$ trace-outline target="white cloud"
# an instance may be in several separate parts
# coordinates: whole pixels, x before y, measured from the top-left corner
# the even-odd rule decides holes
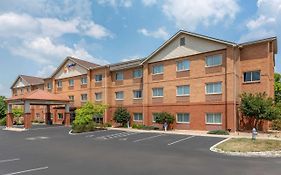
[[[82,27],[84,31],[85,29],[85,35],[99,39],[107,37],[112,37],[112,35],[110,31],[104,27],[100,25],[93,22],[94,21],[89,22],[85,21],[83,25],[81,25],[81,29]]]
[[[187,0],[184,1],[180,0],[166,0],[162,6],[162,10],[166,16],[167,16],[176,23],[177,27],[186,29],[190,30],[194,30],[200,25],[208,26],[217,24],[218,22],[223,23],[227,21],[235,19],[236,14],[239,12],[239,6],[236,0],[199,0],[201,1]]]
[[[157,2],[157,0],[142,0],[142,3],[146,6],[151,6],[156,4]]]
[[[36,76],[46,78],[50,76],[56,69],[57,68],[53,65],[44,65],[46,66],[42,66],[40,70],[37,72]]]
[[[132,0],[98,0],[97,2],[100,4],[110,6],[114,8],[120,7],[124,7],[128,8],[132,6]]]
[[[145,28],[142,28],[138,30],[138,33],[140,33],[144,35],[145,36],[156,38],[167,39],[169,35],[165,28],[163,27],[158,28],[157,30],[153,31],[149,31]]]
[[[10,87],[6,86],[5,86],[2,84],[0,84],[0,96],[2,96],[9,97],[11,93],[10,92]]]
[[[275,18],[271,17],[267,17],[263,15],[259,16],[256,20],[251,20],[247,23],[247,27],[251,30],[254,30],[258,28],[263,26],[264,25],[268,25],[272,24],[276,22]]]

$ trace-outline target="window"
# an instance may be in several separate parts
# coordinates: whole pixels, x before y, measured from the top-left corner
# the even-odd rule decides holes
[[[244,72],[244,82],[251,82],[260,81],[260,71],[252,71],[248,72]]]
[[[23,89],[20,89],[21,93],[22,95],[23,93]]]
[[[141,78],[142,76],[142,69],[135,69],[133,72],[133,78]]]
[[[70,97],[69,95],[69,100],[72,101],[74,101],[74,96],[72,94]]]
[[[123,100],[124,96],[124,95],[123,91],[118,91],[120,92],[115,92],[116,98],[116,100]]]
[[[81,79],[81,83],[82,85],[87,84],[87,77],[82,77]]]
[[[189,85],[184,85],[182,86],[177,86],[177,96],[188,96],[190,93],[190,89]]]
[[[73,79],[69,79],[69,86],[72,87],[74,86],[74,80]]]
[[[142,97],[142,90],[134,90],[133,93],[134,97],[132,98],[137,99],[141,99]]]
[[[58,113],[58,119],[63,119],[63,113]]]
[[[163,88],[154,88],[152,89],[153,91],[153,97],[163,97]]]
[[[62,88],[62,81],[60,80],[57,81],[57,86],[58,88]]]
[[[182,71],[189,70],[190,66],[190,64],[189,60],[181,60],[183,61],[178,61],[177,64],[177,71]]]
[[[156,118],[158,114],[159,113],[152,113],[152,122],[155,123],[156,123]]]
[[[52,85],[49,81],[49,83],[47,83],[47,89],[50,89],[48,90],[52,89]]]
[[[95,75],[95,81],[98,82],[102,81],[102,74],[97,74],[99,75]]]
[[[209,124],[221,124],[222,122],[222,120],[221,113],[207,113],[206,116],[206,123]]]
[[[154,66],[153,67],[153,74],[163,74],[163,65],[156,65]]]
[[[212,56],[207,56],[205,60],[206,67],[208,67],[217,66],[222,64],[222,55],[210,55]]]
[[[180,38],[180,46],[184,46],[185,44],[185,37],[181,37],[183,38]]]
[[[177,113],[177,123],[189,123],[189,113]]]
[[[99,93],[95,93],[95,97],[96,101],[101,101],[102,99],[102,93],[100,91]]]
[[[123,80],[123,72],[116,72],[116,78],[115,76],[116,80]]]
[[[207,83],[206,86],[206,94],[221,94],[222,92],[222,84],[221,82],[218,82],[214,83]]]
[[[40,113],[36,113],[36,118],[39,119],[40,117]]]
[[[87,101],[87,94],[81,94],[81,101],[83,102]]]
[[[143,119],[143,114],[141,113],[134,113],[133,116],[133,120],[136,121],[142,121]]]

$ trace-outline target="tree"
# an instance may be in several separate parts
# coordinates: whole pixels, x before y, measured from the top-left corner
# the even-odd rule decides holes
[[[119,107],[115,110],[113,120],[118,123],[122,124],[122,126],[125,126],[130,119],[130,113],[128,112],[126,108],[122,107]]]
[[[275,102],[277,103],[281,102],[281,74],[277,73],[275,73],[274,76],[274,81],[275,79],[274,86],[275,98]]]
[[[0,96],[0,119],[4,118],[6,115],[7,109],[7,105],[4,100],[5,100],[5,97],[4,96]]]
[[[168,126],[169,129],[169,125],[173,123],[175,119],[173,115],[169,113],[165,112],[160,112],[162,113],[156,113],[156,115],[155,122],[161,124],[165,124],[163,123],[167,122]]]
[[[13,108],[12,111],[13,116],[16,118],[16,123],[19,124],[23,124],[20,122],[20,118],[24,113],[24,112],[22,108]]]
[[[75,114],[76,112],[75,121],[74,119],[74,124],[79,125],[85,125],[93,121],[93,117],[96,116],[102,116],[107,108],[107,106],[102,104],[94,104],[90,102],[85,103],[80,109],[76,109]]]
[[[257,124],[262,120],[267,120],[271,121],[276,119],[280,117],[280,108],[276,107],[272,98],[267,97],[266,93],[259,93],[255,94],[249,93],[243,93],[241,96],[241,103],[239,108],[243,116],[249,117],[254,119],[254,127],[257,128]]]

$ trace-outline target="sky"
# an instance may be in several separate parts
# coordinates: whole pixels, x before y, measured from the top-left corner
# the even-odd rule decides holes
[[[114,63],[127,60],[146,57],[174,34],[181,29],[213,37],[238,43],[275,36],[281,38],[281,0],[203,0],[197,1],[189,0],[67,0],[0,0],[0,95],[10,97],[10,87],[19,74],[44,77],[49,77],[60,63],[68,56],[73,56],[100,64]],[[281,72],[280,53],[276,57],[276,72]],[[280,38],[278,42],[279,48],[281,47]]]

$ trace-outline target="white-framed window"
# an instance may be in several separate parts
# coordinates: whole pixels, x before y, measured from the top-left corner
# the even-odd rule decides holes
[[[153,97],[163,97],[163,88],[153,88],[152,90],[153,94]]]
[[[63,119],[63,113],[58,113],[58,119]]]
[[[70,95],[69,98],[70,101],[74,101],[74,96],[72,95]]]
[[[190,119],[190,117],[189,113],[177,113],[177,123],[189,123]]]
[[[183,38],[180,38],[180,46],[184,46],[186,44],[185,41],[185,37],[181,37]]]
[[[62,88],[62,80],[58,80],[57,82],[57,86],[58,88]]]
[[[116,80],[123,80],[124,79],[123,72],[119,71],[121,72],[116,72],[115,77]]]
[[[99,93],[95,93],[95,97],[96,101],[101,101],[102,99],[102,93],[100,91]]]
[[[124,95],[123,91],[117,91],[119,92],[115,92],[116,98],[116,100],[123,100],[124,99]]]
[[[182,61],[177,61],[177,71],[185,71],[190,69],[190,61],[188,60],[180,60]]]
[[[152,122],[155,123],[156,123],[156,118],[158,114],[159,113],[152,113]]]
[[[99,75],[95,75],[95,81],[97,82],[101,82],[102,80],[102,74],[97,74]]]
[[[152,69],[152,74],[163,74],[164,70],[164,67],[161,63],[160,65],[155,65],[152,67],[153,71]]]
[[[221,94],[222,92],[222,82],[217,82],[213,83],[206,83],[206,94]]]
[[[82,85],[87,84],[87,77],[81,77],[81,83]]]
[[[142,69],[135,69],[133,72],[133,78],[141,78],[143,74]]]
[[[52,89],[52,83],[48,82],[47,84],[47,88],[48,90]]]
[[[136,99],[141,99],[142,97],[142,90],[134,90],[133,93],[133,98]]]
[[[205,61],[205,65],[206,67],[210,67],[222,65],[222,55],[220,54],[216,54],[218,55],[214,55],[206,56]]]
[[[190,86],[188,85],[183,85],[181,86],[177,86],[177,96],[186,96],[190,95]]]
[[[74,86],[74,80],[73,79],[69,79],[69,86],[72,87]]]
[[[255,82],[260,81],[260,71],[258,70],[256,71],[254,71],[244,72],[244,82]]]
[[[206,116],[206,124],[222,124],[222,117],[221,113],[207,113]]]
[[[87,101],[87,94],[81,94],[81,101],[83,102]]]
[[[136,121],[143,121],[143,114],[141,113],[134,113],[133,116],[133,120]]]

